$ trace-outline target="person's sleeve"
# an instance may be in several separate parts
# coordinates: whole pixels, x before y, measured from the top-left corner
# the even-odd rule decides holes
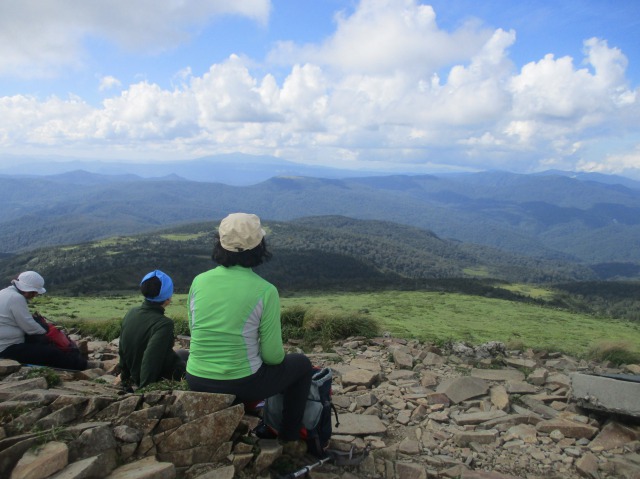
[[[143,356],[140,373],[140,387],[156,382],[160,379],[166,355],[171,353],[174,342],[174,325],[172,320],[166,318],[154,331],[148,343]]]
[[[119,364],[121,372],[120,375],[121,380],[122,384],[130,382],[131,374],[129,369],[125,362],[121,345],[119,348]]]
[[[11,313],[17,325],[25,334],[30,335],[45,334],[47,331],[34,320],[27,306],[26,301],[21,301],[19,297],[15,300],[11,301],[10,306]]]
[[[278,293],[276,287],[270,287],[267,291],[264,297],[263,313],[260,324],[260,351],[261,357],[265,364],[272,365],[280,364],[284,360],[285,353],[282,341],[280,314],[280,302]]]

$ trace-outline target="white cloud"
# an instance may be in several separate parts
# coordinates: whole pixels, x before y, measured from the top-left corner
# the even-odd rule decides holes
[[[435,12],[431,6],[418,4],[415,0],[361,0],[351,17],[342,12],[336,16],[336,32],[319,45],[295,45],[290,42],[281,42],[270,54],[270,61],[287,64],[294,63],[312,63],[325,67],[330,67],[342,72],[361,74],[387,74],[398,70],[406,74],[429,75],[441,68],[474,55],[492,34],[491,30],[477,28],[470,23],[451,33],[438,29]]]
[[[121,87],[122,83],[116,78],[112,76],[105,76],[101,78],[100,77],[99,88],[100,91],[105,91]]]
[[[637,152],[612,156],[602,163],[593,163],[593,145],[615,132],[638,135],[640,111],[638,92],[628,85],[625,76],[627,60],[621,51],[596,38],[584,41],[584,60],[548,55],[517,69],[508,53],[517,40],[515,31],[489,30],[468,24],[452,32],[439,28],[432,8],[412,0],[363,0],[351,17],[343,14],[337,18],[335,33],[318,45],[279,45],[268,58],[286,65],[287,72],[280,82],[274,74],[253,72],[254,60],[235,55],[196,76],[187,65],[173,76],[170,90],[148,80],[128,85],[96,106],[75,97],[39,99],[21,95],[0,98],[0,145],[11,150],[24,146],[42,148],[53,146],[92,149],[107,145],[119,151],[145,152],[157,159],[162,152],[174,158],[237,151],[248,153],[281,155],[295,161],[322,162],[338,166],[343,162],[365,161],[423,163],[455,163],[461,168],[503,168],[519,171],[561,166],[596,169],[639,168]],[[223,2],[209,2],[195,9],[202,15],[222,12]],[[177,26],[196,20],[195,14],[175,14]],[[103,77],[100,89],[120,87],[115,77]],[[162,20],[151,38],[165,28],[179,36],[180,30]],[[167,9],[151,14],[157,20],[171,17]],[[122,43],[137,39],[134,32]],[[265,18],[267,8],[255,18]],[[269,63],[260,67],[268,71]]]
[[[581,161],[575,166],[577,171],[594,172],[635,176],[636,178],[640,179],[640,144],[637,144],[633,150],[620,154],[607,155],[602,161]]]
[[[246,0],[235,2],[223,0],[185,0],[178,2],[147,0],[111,0],[89,1],[61,0],[21,0],[0,2],[0,74],[26,78],[53,75],[65,68],[78,68],[87,54],[84,45],[85,40],[97,38],[118,44],[122,48],[138,51],[159,51],[173,47],[189,38],[189,29],[203,25],[213,17],[226,14],[243,15],[265,24],[270,12],[270,0]]]

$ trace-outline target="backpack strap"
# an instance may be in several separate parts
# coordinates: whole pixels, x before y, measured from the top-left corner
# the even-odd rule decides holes
[[[330,406],[333,411],[336,421],[335,426],[336,428],[339,427],[340,423],[339,421],[338,412],[334,404],[331,401]]]

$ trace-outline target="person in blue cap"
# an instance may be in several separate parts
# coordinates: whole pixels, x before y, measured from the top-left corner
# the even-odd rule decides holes
[[[170,304],[173,294],[173,283],[170,277],[160,270],[155,270],[144,276],[140,284],[140,290],[145,299],[141,306],[132,308],[123,318],[119,346],[119,352],[122,384],[124,389],[130,388],[132,384],[140,388],[163,379],[181,380],[185,373],[188,352],[184,350],[174,351],[175,332],[173,320],[165,316],[165,308]]]

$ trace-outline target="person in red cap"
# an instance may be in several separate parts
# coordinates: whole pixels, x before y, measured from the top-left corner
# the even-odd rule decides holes
[[[64,352],[45,341],[41,342],[31,342],[26,340],[28,336],[41,336],[46,333],[45,329],[35,321],[28,308],[28,301],[45,292],[43,276],[34,271],[25,271],[11,281],[12,285],[0,290],[0,358],[12,359],[24,364],[31,364],[65,369],[78,370],[87,369],[87,360],[81,356],[79,352]]]

